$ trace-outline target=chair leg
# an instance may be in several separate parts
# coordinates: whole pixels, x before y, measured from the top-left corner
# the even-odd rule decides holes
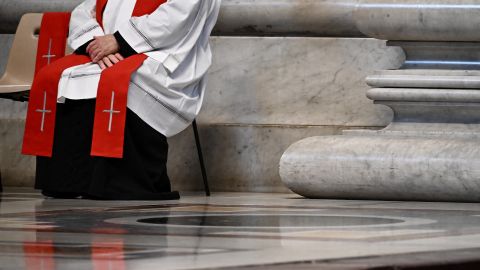
[[[205,166],[203,156],[198,130],[196,122],[196,120],[194,120],[192,124],[192,125],[194,132],[195,142],[196,140],[196,146],[202,174],[206,196],[210,196],[210,192],[208,180]]]

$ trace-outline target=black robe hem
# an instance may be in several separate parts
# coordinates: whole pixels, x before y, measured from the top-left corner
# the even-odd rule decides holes
[[[166,137],[148,125],[128,108],[125,126],[124,147],[124,158],[116,158],[94,157],[90,156],[95,107],[95,100],[66,100],[65,104],[57,104],[56,124],[52,157],[37,157],[37,167],[35,188],[43,191],[44,195],[55,198],[71,198],[82,197],[90,199],[111,200],[170,200],[179,199],[179,193],[175,191],[172,192],[166,166],[168,153],[168,145]]]
[[[42,195],[43,195],[49,198],[60,199],[77,199],[100,200],[159,200],[176,200],[180,199],[180,195],[178,191],[167,192],[163,192],[148,194],[137,194],[133,196],[131,195],[120,195],[110,198],[101,195],[83,194],[74,192],[56,191],[44,190],[41,191]]]

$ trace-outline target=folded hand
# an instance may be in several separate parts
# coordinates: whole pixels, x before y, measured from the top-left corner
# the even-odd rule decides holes
[[[100,67],[103,70],[114,65],[123,60],[124,60],[124,57],[118,53],[114,53],[116,54],[111,54],[104,57],[98,61],[97,62],[97,63]]]
[[[117,53],[119,49],[119,46],[114,36],[110,34],[103,36],[95,36],[93,41],[87,46],[86,50],[93,62],[97,62],[109,55]]]

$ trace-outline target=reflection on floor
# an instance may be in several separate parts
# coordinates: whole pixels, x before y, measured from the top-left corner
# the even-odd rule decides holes
[[[480,204],[323,200],[307,200],[291,194],[252,194],[223,193],[207,198],[199,194],[183,194],[181,201],[149,202],[63,200],[46,200],[36,192],[23,189],[9,189],[1,195],[0,212],[0,269],[96,269],[234,269],[366,269],[382,267],[386,269],[432,269],[442,265],[457,266],[461,269],[480,269]]]

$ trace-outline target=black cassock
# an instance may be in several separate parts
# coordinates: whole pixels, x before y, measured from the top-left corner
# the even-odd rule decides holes
[[[95,99],[79,100],[67,100],[63,104],[57,104],[56,124],[52,157],[37,157],[36,188],[41,189],[44,195],[59,198],[73,198],[81,196],[84,198],[112,200],[156,200],[179,199],[179,192],[172,192],[166,166],[168,151],[168,145],[166,137],[148,125],[128,108],[125,129],[124,154],[122,159],[90,156],[92,140],[95,103]]]

